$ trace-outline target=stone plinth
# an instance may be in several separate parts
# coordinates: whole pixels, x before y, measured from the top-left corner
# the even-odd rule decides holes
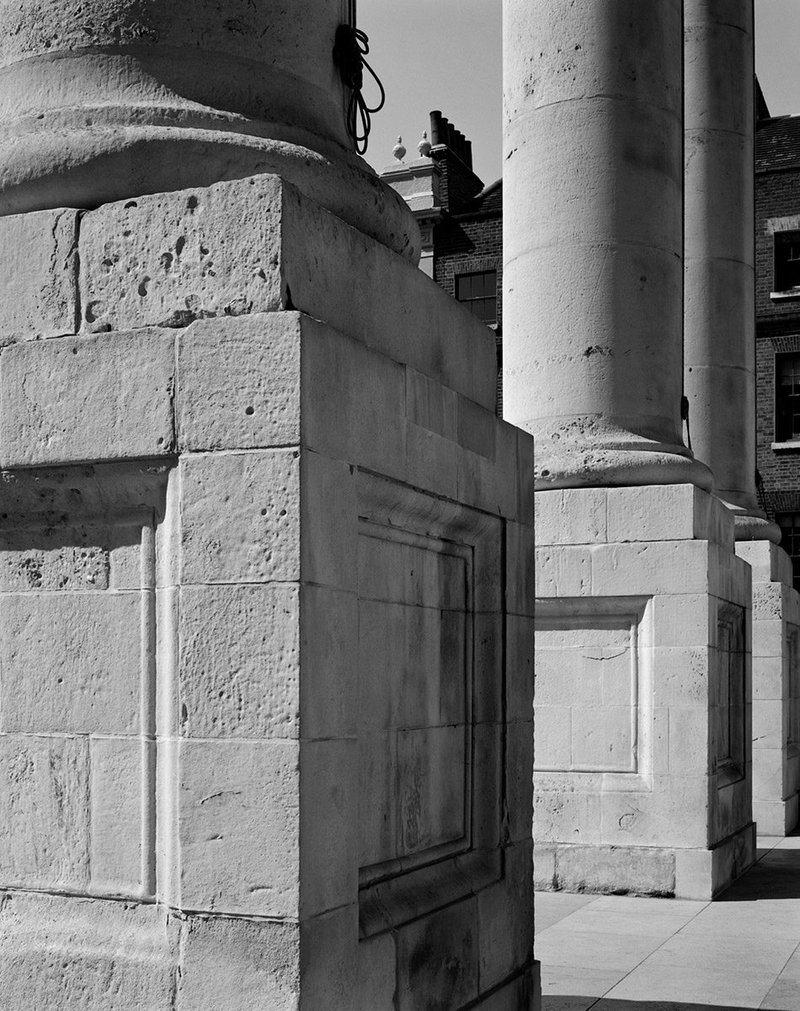
[[[753,812],[760,834],[785,835],[797,825],[800,807],[800,596],[794,588],[791,561],[784,549],[765,541],[737,543],[737,554],[751,565],[753,576]]]
[[[600,489],[574,489],[537,493],[537,643],[536,656],[535,875],[537,887],[711,898],[744,870],[754,859],[754,828],[751,815],[750,568],[733,554],[733,517],[717,499],[690,485]]]
[[[57,210],[4,219],[0,359],[0,583],[6,595],[0,623],[0,939],[3,1006],[63,1009],[119,1009],[376,1011],[538,1007],[532,944],[531,832],[533,565],[532,440],[495,417],[493,336],[407,261],[347,225],[274,176],[110,203],[83,215]]]

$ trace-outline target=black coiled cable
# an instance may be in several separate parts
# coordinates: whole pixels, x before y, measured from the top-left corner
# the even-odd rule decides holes
[[[379,78],[365,58],[369,51],[369,41],[365,32],[349,24],[342,24],[337,28],[333,53],[334,63],[339,69],[342,80],[350,91],[350,95],[346,115],[346,126],[357,153],[362,155],[366,152],[371,128],[371,116],[381,110],[385,103],[385,90]],[[368,106],[362,94],[364,79],[363,68],[369,72],[380,90],[380,102],[374,107]]]

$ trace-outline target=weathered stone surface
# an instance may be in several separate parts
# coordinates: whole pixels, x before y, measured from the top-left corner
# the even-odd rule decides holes
[[[293,740],[267,741],[182,741],[180,748],[179,836],[180,840],[180,907],[191,910],[288,918],[297,918],[300,900],[299,843],[299,744]]]
[[[179,446],[184,450],[248,449],[297,444],[300,440],[300,361],[302,336],[317,325],[299,313],[266,313],[244,318],[211,320],[195,323],[179,334],[177,340],[178,371],[177,422]]]
[[[353,229],[275,175],[261,175],[175,193],[157,193],[105,205],[82,217],[80,241],[82,326],[84,332],[156,326],[185,326],[196,320],[294,309],[320,320],[394,360],[409,365],[494,412],[496,369],[494,339],[484,326],[421,272],[378,243]],[[341,282],[341,263],[360,281],[356,287]],[[386,277],[392,277],[391,292],[386,285]]]
[[[296,737],[299,732],[299,612],[297,587],[254,586],[185,586],[180,593],[180,673],[181,735],[202,738],[231,737]]]
[[[309,739],[351,737],[356,734],[357,716],[359,618],[357,594],[304,584],[300,596],[301,622],[300,661],[302,673],[299,686],[301,707],[301,728],[303,736]]]
[[[226,1011],[288,1011],[300,1008],[299,928],[296,923],[245,919],[241,918],[191,916],[186,920],[182,948],[183,954],[175,1004],[177,1011],[191,1011],[206,1007]]]
[[[477,907],[475,898],[471,898],[404,928],[397,933],[398,959],[398,981],[397,998],[399,1011],[429,1011],[433,1008],[455,1008],[466,1004],[478,994],[479,961]]]
[[[145,771],[148,751],[156,746],[140,739],[92,738],[89,743],[91,813],[90,830],[90,860],[92,892],[101,894],[141,896],[144,884],[142,877],[143,845],[143,804],[153,803],[147,788]]]
[[[504,853],[504,876],[502,881],[478,892],[478,919],[480,931],[480,976],[482,988],[488,989],[499,984],[526,963],[533,948],[534,927],[533,908],[517,902],[515,897],[533,890],[533,845],[529,831],[527,839],[516,846],[507,848]]]
[[[361,940],[358,946],[357,988],[358,1000],[357,1011],[394,1011],[394,997],[396,986],[396,949],[395,940],[391,932],[373,938]]]
[[[77,333],[78,322],[77,250],[78,212],[71,209],[44,210],[26,216],[0,217],[0,346],[18,340],[31,340]]]
[[[274,579],[290,580],[299,578],[299,492],[300,452],[294,448],[268,452],[237,453],[223,456],[203,455],[182,457],[182,580],[188,583],[217,582],[256,582]]]
[[[77,1011],[159,1011],[172,1007],[175,981],[175,961],[178,945],[178,923],[157,906],[42,894],[15,892],[3,894],[0,904],[0,947],[4,953],[0,965],[0,982],[5,1007],[12,1011],[35,1007],[45,1009],[67,1008]]]
[[[316,916],[353,903],[358,890],[358,826],[357,815],[359,803],[358,768],[358,745],[355,739],[305,742],[301,745],[300,782],[300,909],[303,917]],[[318,873],[321,867],[327,868],[324,874]],[[352,949],[347,957],[354,960]]]
[[[629,892],[641,894],[672,894],[675,890],[675,853],[670,849],[647,848],[564,846],[558,849],[556,859],[557,887],[572,891],[590,891]]]
[[[43,529],[21,528],[4,530],[0,536],[0,588],[4,591],[55,590],[106,590],[109,584],[110,554],[106,532],[88,526],[76,526],[65,530],[49,527]]]
[[[0,358],[0,392],[3,398],[0,419],[0,457],[5,468],[85,461],[95,461],[168,455],[174,451],[173,399],[174,389],[174,336],[172,331],[147,331],[19,344],[6,349]]]
[[[88,744],[85,738],[47,737],[7,734],[0,736],[0,877],[5,886],[76,890],[86,889],[89,875],[89,777]]]
[[[281,254],[281,221],[282,184],[276,176],[256,182],[253,178],[244,194],[239,184],[224,183],[193,192],[159,194],[110,204],[84,216],[81,223],[80,248],[83,327],[90,332],[146,326],[181,326],[197,319],[273,310],[280,307],[282,278],[277,267]],[[240,203],[237,213],[230,212],[234,192],[250,198]]]
[[[4,731],[124,734],[138,732],[141,658],[141,596],[136,593],[79,593],[45,594],[32,593],[5,595],[0,623],[0,664],[2,668],[0,723]]]

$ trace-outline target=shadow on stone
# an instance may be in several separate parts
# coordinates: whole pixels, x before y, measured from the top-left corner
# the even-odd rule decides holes
[[[754,866],[719,897],[718,902],[740,902],[781,899],[800,899],[800,850],[790,850],[772,849],[762,856],[763,851],[759,851],[759,860]]]
[[[565,995],[542,997],[542,1011],[757,1011],[756,1008],[744,1008],[731,1005],[715,1005],[669,1001],[644,1001]],[[760,1011],[770,1011],[766,1007]]]

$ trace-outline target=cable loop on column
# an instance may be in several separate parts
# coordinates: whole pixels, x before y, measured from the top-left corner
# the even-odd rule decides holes
[[[362,155],[366,152],[371,128],[371,116],[383,108],[386,98],[385,89],[377,75],[365,58],[369,51],[369,41],[365,32],[349,24],[342,24],[337,28],[333,53],[334,64],[338,67],[342,80],[351,92],[346,115],[346,126],[357,153]],[[380,90],[380,99],[377,105],[373,107],[368,106],[362,94],[364,82],[364,67],[368,71]]]

